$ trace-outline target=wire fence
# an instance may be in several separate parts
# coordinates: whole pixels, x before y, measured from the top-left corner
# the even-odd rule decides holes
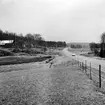
[[[71,65],[75,65],[79,67],[81,71],[83,71],[90,79],[95,81],[96,82],[97,82],[99,88],[103,87],[102,86],[102,83],[105,82],[105,71],[104,73],[101,69],[101,64],[100,66],[99,64],[97,69],[93,67],[92,66],[91,62],[89,63],[88,61],[88,64],[86,59],[84,62],[78,61],[74,59],[72,59],[73,64]]]
[[[95,67],[94,68],[94,64],[93,66],[91,62],[87,62],[87,60],[86,60],[83,62],[73,59],[69,60],[71,61],[62,62],[57,64],[54,64],[50,63],[52,64],[48,67],[51,68],[53,64],[53,67],[69,67],[70,65],[78,67],[81,71],[85,73],[88,77],[96,83],[98,83],[96,85],[100,88],[101,88],[103,83],[105,83],[105,72],[102,71],[102,69],[101,65],[99,65]]]

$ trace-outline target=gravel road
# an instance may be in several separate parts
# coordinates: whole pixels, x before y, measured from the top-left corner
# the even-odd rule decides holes
[[[35,68],[33,67],[29,69],[23,68],[25,70],[22,70],[0,73],[0,105],[105,105],[105,97],[102,93],[98,92],[96,87],[94,86],[92,81],[82,72],[75,66],[72,66],[70,62],[71,62],[69,58],[64,56],[59,57],[59,55],[57,58],[53,60],[54,64],[59,66],[52,66],[51,68],[45,67]],[[66,65],[66,61],[67,63],[69,59],[69,63],[70,64]],[[34,66],[34,64],[30,65],[33,66]]]
[[[63,53],[67,56],[72,59],[74,59],[78,61],[86,63],[84,62],[87,61],[87,65],[89,66],[91,61],[91,66],[94,68],[98,69],[99,67],[99,65],[101,65],[102,71],[105,72],[105,60],[101,60],[93,58],[83,56],[79,55],[72,56],[73,53],[68,51],[68,48],[65,48],[63,51]]]

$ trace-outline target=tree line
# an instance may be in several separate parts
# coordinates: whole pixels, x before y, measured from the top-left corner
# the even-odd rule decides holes
[[[90,46],[91,51],[95,54],[95,56],[105,57],[105,32],[103,33],[102,34],[100,38],[100,43],[95,43],[93,42],[89,44]]]
[[[17,35],[16,33],[5,31],[7,32],[3,32],[1,29],[0,32],[0,41],[7,40],[13,40],[13,43],[9,44],[6,44],[2,46],[5,47],[10,47],[21,48],[25,48],[40,47],[50,47],[54,48],[61,47],[66,47],[66,42],[64,41],[65,42],[61,41],[45,41],[45,39],[39,34],[33,34],[29,33],[23,36],[23,34],[19,34]]]
[[[74,45],[76,44],[71,44],[70,47],[73,48],[82,48],[82,45],[78,44]]]

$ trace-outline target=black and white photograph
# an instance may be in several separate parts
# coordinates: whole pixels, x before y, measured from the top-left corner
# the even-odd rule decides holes
[[[105,105],[105,0],[0,0],[0,105]]]

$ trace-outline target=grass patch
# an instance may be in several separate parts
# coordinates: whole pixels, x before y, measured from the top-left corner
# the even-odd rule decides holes
[[[0,49],[0,56],[13,56],[14,54],[10,51],[6,49],[4,50],[5,49]]]
[[[52,57],[50,56],[37,57],[35,56],[11,56],[7,57],[1,57],[0,60],[0,65],[4,65],[17,64],[25,63],[36,62],[40,62],[50,58]]]

